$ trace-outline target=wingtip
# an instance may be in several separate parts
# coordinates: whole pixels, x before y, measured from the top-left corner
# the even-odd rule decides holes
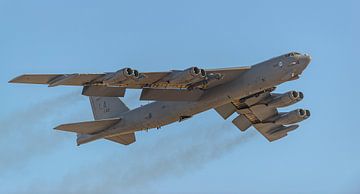
[[[16,80],[21,76],[18,76],[8,81],[8,83],[16,83]]]
[[[8,81],[8,83],[22,83],[21,80],[23,77],[27,75],[28,74],[24,74],[17,76],[14,78]]]
[[[62,125],[59,125],[53,128],[55,130],[61,130]]]

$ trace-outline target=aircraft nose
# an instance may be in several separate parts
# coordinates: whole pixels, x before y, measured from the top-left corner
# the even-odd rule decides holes
[[[301,56],[301,61],[306,65],[308,65],[311,61],[311,56],[309,54],[305,54]]]
[[[308,54],[302,54],[304,55],[300,55],[298,59],[299,60],[299,64],[300,65],[296,66],[295,71],[294,73],[298,75],[300,75],[308,65],[311,61],[311,56]]]

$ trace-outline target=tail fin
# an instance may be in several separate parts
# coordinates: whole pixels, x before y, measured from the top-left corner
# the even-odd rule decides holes
[[[89,122],[90,126],[86,127],[85,126],[86,130],[90,130],[92,126],[93,127],[100,130],[102,125],[106,125],[104,129],[108,128],[107,124],[113,120],[119,122],[120,118],[117,119],[121,114],[130,110],[118,97],[98,97],[90,96],[89,98],[94,118],[96,121]],[[132,134],[127,134],[106,138],[107,139],[121,144],[128,145],[136,141],[135,138],[135,133],[130,133]],[[103,137],[99,137],[96,135],[87,133],[84,130],[84,133],[77,133],[77,144],[79,145],[93,141],[100,138],[105,138]],[[87,124],[86,122],[80,124]],[[75,125],[77,124],[79,123],[75,123]]]
[[[106,119],[111,118],[115,118],[119,116],[122,113],[129,111],[129,108],[117,97],[96,97],[90,96],[89,98],[95,120]]]

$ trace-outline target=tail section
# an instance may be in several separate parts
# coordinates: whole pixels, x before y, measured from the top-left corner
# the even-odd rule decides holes
[[[89,97],[95,121],[96,120],[112,118],[116,118],[122,113],[129,111],[129,109],[119,98],[115,97],[95,97],[91,96]]]
[[[76,123],[72,123],[60,125],[54,129],[65,131],[77,133],[77,144],[79,145],[103,138],[125,145],[128,145],[136,141],[134,133],[122,134],[123,135],[110,134],[106,131],[113,127],[118,123],[121,122],[121,114],[125,112],[129,111],[129,109],[119,98],[115,97],[95,97],[91,96],[89,98],[93,113],[95,121],[88,121]]]
[[[122,119],[118,118],[121,114],[130,110],[118,97],[98,97],[90,96],[89,98],[92,109],[93,114],[95,121],[93,121],[92,126],[98,122],[101,122],[95,127],[100,129],[101,124],[105,125],[110,124],[104,128],[109,128],[121,120]],[[128,145],[136,141],[134,132],[129,134],[120,135],[108,137],[99,137],[104,138],[124,145]],[[98,139],[100,134],[78,133],[77,136],[77,144],[79,145]],[[118,121],[112,124],[111,121]]]
[[[54,128],[57,130],[65,131],[69,132],[73,132],[77,133],[77,144],[80,145],[100,138],[104,137],[102,132],[104,132],[108,129],[120,122],[121,122],[121,118],[112,118],[110,119],[105,119],[101,120],[89,121],[74,123],[63,124],[56,127]]]

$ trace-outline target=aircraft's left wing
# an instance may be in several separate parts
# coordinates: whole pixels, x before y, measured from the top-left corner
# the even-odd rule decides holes
[[[278,112],[277,108],[288,106],[302,100],[303,96],[302,92],[291,91],[284,94],[273,94],[270,92],[274,89],[272,89],[238,100],[232,102],[216,108],[215,110],[225,119],[226,119],[236,112],[239,114],[232,122],[236,126],[243,132],[251,126],[253,126],[265,137],[271,142],[286,136],[288,132],[292,131],[299,127],[296,123],[300,122],[306,119],[310,116],[310,111],[302,109],[297,109],[293,111],[284,113]]]
[[[265,105],[256,105],[249,108],[239,109],[237,112],[241,114],[233,120],[233,124],[243,131],[252,125],[266,138],[270,141],[270,142],[281,138],[286,136],[288,132],[296,129],[299,125],[294,125],[286,126],[281,123],[276,122],[276,120],[286,113],[279,113],[277,109],[272,107],[268,107]],[[288,124],[294,124],[292,123],[285,123]]]

